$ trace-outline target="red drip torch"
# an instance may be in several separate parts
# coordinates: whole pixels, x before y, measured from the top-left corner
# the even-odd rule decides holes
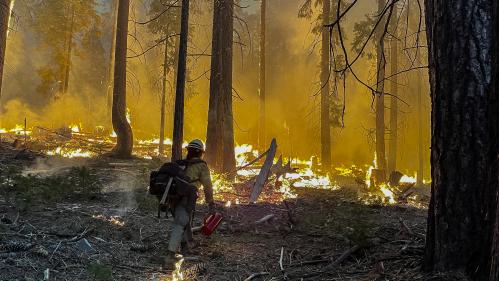
[[[218,212],[214,212],[216,213],[211,214],[205,218],[203,228],[202,226],[201,233],[206,236],[210,236],[215,230],[221,222],[223,218],[222,214]]]

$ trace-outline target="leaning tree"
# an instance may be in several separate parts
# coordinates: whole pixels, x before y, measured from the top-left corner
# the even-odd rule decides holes
[[[6,44],[7,38],[8,28],[10,13],[10,8],[11,0],[1,0],[0,3],[0,99],[1,97],[1,90],[3,75],[4,64],[6,49]]]
[[[112,120],[113,128],[117,136],[117,142],[113,150],[114,156],[126,158],[131,157],[133,146],[133,135],[131,127],[127,119],[126,114],[127,107],[126,106],[126,62],[128,29],[129,7],[129,0],[119,0],[117,21],[116,42],[114,74],[114,84],[112,110]]]

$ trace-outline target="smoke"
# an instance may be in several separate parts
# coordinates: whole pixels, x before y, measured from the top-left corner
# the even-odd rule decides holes
[[[268,2],[267,27],[267,123],[269,144],[272,137],[277,137],[279,152],[285,156],[307,159],[320,153],[319,119],[319,80],[320,38],[311,32],[313,22],[297,16],[302,0],[277,0]],[[108,4],[100,10],[103,26],[100,41],[104,55],[94,56],[75,54],[70,75],[69,93],[56,100],[40,95],[36,89],[41,82],[36,70],[48,62],[45,51],[41,50],[29,22],[29,16],[20,16],[19,31],[11,34],[8,41],[3,96],[0,119],[0,127],[12,127],[27,118],[29,126],[45,126],[51,128],[81,123],[83,131],[90,131],[96,126],[102,125],[111,130],[111,124],[106,106],[108,61],[111,33]],[[256,144],[258,121],[258,75],[259,13],[258,2],[249,1],[250,9],[236,9],[237,15],[245,21],[234,23],[239,35],[235,36],[233,77],[235,133],[236,143]],[[187,140],[193,138],[205,139],[206,134],[209,88],[212,12],[212,2],[195,1],[190,21],[191,35],[188,50],[190,55],[188,64],[189,74],[186,92],[185,121],[184,135]],[[332,158],[335,165],[362,165],[372,163],[374,151],[370,132],[375,127],[371,92],[347,73],[345,94],[340,83],[338,95],[334,97],[341,106],[345,105],[345,128],[332,128]],[[139,58],[128,58],[128,78],[127,100],[134,136],[141,139],[158,137],[159,133],[161,81],[163,58],[163,46],[153,49]],[[417,111],[415,106],[417,98],[417,74],[409,73],[399,77],[401,99],[410,105],[400,105],[399,132],[399,166],[402,171],[414,171],[417,167]],[[140,5],[132,5],[132,18],[130,22],[129,55],[140,53],[155,43],[158,37],[150,33],[146,27],[134,24],[133,20],[144,21],[149,18],[146,8],[150,0],[143,0]],[[364,18],[366,13],[375,13],[375,4],[368,1],[355,6],[349,13],[344,22],[346,45],[349,50],[354,36],[353,25]],[[353,68],[361,80],[373,84],[376,68],[375,61],[367,57],[361,57]],[[168,76],[166,126],[166,136],[171,137],[173,120],[174,72],[170,71]],[[424,132],[424,147],[429,148],[429,109],[428,80],[423,76]],[[114,186],[133,188],[127,180],[119,180]],[[100,79],[88,76],[95,72],[104,73]],[[386,127],[390,127],[387,108]],[[22,5],[16,5],[13,9],[23,9]],[[19,15],[29,15],[24,11],[18,11]],[[429,150],[425,149],[425,157],[429,158]],[[133,201],[131,197],[123,202]],[[388,97],[385,104],[389,106]]]

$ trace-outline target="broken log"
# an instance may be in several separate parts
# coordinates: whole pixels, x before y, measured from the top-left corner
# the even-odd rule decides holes
[[[256,202],[262,190],[264,185],[268,178],[270,174],[270,169],[271,169],[276,152],[277,148],[277,144],[276,139],[273,139],[272,141],[265,160],[264,164],[261,169],[259,174],[256,179],[254,184],[252,190],[249,200],[249,202],[254,203]]]

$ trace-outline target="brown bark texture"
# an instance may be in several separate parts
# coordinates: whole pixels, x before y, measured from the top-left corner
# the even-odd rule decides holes
[[[431,197],[428,219],[425,261],[425,269],[437,271],[464,271],[474,280],[488,280],[493,227],[495,216],[497,192],[497,169],[495,173],[495,183],[491,183],[489,175],[493,162],[497,162],[497,147],[493,148],[490,126],[489,97],[492,72],[491,56],[492,32],[492,0],[458,0],[450,1],[426,0],[426,26],[429,49],[429,68],[432,108],[431,172],[432,176]]]
[[[128,28],[129,6],[129,0],[119,0],[117,23],[117,25],[115,59],[114,82],[113,99],[112,118],[113,128],[117,136],[117,141],[116,145],[113,149],[113,153],[115,157],[126,158],[131,157],[133,146],[133,135],[131,127],[126,117],[126,112],[127,108],[126,103],[126,64],[127,46]]]
[[[225,173],[229,173],[235,171],[235,162],[232,101],[232,71],[233,33],[226,30],[233,30],[233,14],[234,4],[233,0],[215,0],[214,5],[212,52],[210,83],[210,92],[208,118],[206,158],[211,167],[218,171]]]
[[[172,146],[172,161],[180,160],[182,157],[183,129],[184,117],[184,101],[186,77],[187,56],[187,52],[189,21],[189,0],[182,0],[181,21],[181,30],[179,46],[179,52],[177,70],[177,76],[176,89],[174,113],[173,143]]]
[[[118,0],[113,0],[111,5],[112,13],[111,22],[112,20],[112,29],[113,27],[111,41],[111,47],[109,51],[109,68],[108,81],[107,94],[106,92],[107,98],[107,109],[108,117],[112,116],[111,115],[112,109],[112,102],[113,97],[112,95],[113,91],[113,86],[114,64],[114,57],[116,46],[116,32],[118,4]]]
[[[6,48],[8,28],[10,13],[10,8],[11,0],[0,0],[0,98],[2,97],[1,92],[3,76],[4,63],[5,59]]]

